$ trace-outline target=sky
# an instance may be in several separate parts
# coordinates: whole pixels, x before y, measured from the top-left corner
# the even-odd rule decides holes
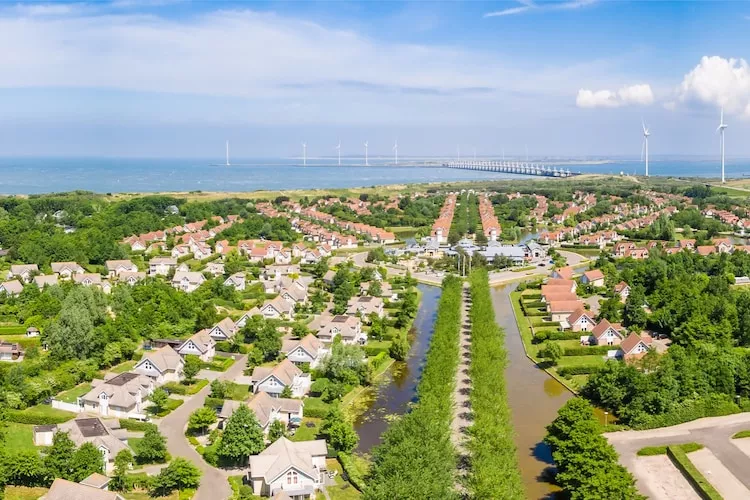
[[[396,140],[400,156],[497,155],[543,157],[641,156],[644,121],[650,130],[649,149],[653,159],[662,155],[718,155],[720,110],[724,107],[727,157],[750,157],[750,23],[750,1],[689,1],[527,0],[492,2],[285,2],[141,0],[90,1],[45,3],[0,1],[0,156],[223,157],[225,140],[230,140],[233,158],[300,156],[305,141],[308,156],[333,156],[340,140],[342,156],[362,155],[367,140],[370,155],[391,155]]]

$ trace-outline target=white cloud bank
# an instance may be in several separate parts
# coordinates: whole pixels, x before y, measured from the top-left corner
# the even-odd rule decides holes
[[[633,105],[651,105],[654,101],[654,96],[650,85],[646,84],[638,84],[624,87],[617,91],[605,90],[594,91],[586,89],[579,89],[575,104],[580,108],[615,108]]]
[[[696,67],[684,76],[683,80],[677,90],[677,97],[680,102],[685,103],[697,102],[725,108],[726,113],[740,115],[750,119],[750,67],[744,59],[731,58],[727,59],[717,56],[703,56]]]
[[[518,0],[519,6],[507,8],[502,10],[489,12],[483,15],[484,18],[501,17],[525,13],[534,11],[539,12],[557,10],[573,10],[578,9],[592,5],[598,2],[598,0],[578,0],[537,3],[532,0]]]

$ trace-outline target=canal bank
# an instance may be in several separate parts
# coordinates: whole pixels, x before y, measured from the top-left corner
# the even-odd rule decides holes
[[[492,298],[497,323],[506,331],[505,339],[508,358],[508,365],[505,372],[508,402],[510,406],[516,435],[515,440],[519,456],[519,462],[527,498],[534,499],[547,498],[560,489],[545,481],[544,474],[553,464],[550,450],[542,441],[546,433],[546,426],[556,418],[559,408],[574,395],[556,380],[551,377],[527,357],[513,312],[509,294],[517,287],[517,283],[492,288]]]
[[[410,340],[410,351],[405,361],[393,363],[375,386],[365,389],[354,404],[363,407],[356,410],[357,416],[354,423],[354,427],[360,439],[356,452],[361,453],[368,453],[381,442],[381,436],[394,418],[403,414],[408,410],[409,404],[416,398],[416,391],[426,354],[434,329],[438,303],[442,292],[441,287],[422,284],[417,284],[422,297],[412,326],[413,336]]]

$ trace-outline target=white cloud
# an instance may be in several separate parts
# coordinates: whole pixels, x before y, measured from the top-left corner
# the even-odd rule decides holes
[[[727,59],[717,56],[703,56],[696,67],[683,77],[683,81],[677,89],[677,95],[680,102],[687,103],[697,102],[724,108],[727,113],[742,115],[750,119],[750,67],[744,59],[731,58]]]
[[[598,0],[575,0],[559,2],[553,2],[537,3],[531,0],[518,0],[519,6],[486,13],[483,17],[487,18],[492,17],[500,17],[524,13],[534,11],[538,12],[558,10],[573,10],[578,9],[592,5],[598,2]]]
[[[576,105],[581,108],[595,108],[599,107],[612,108],[633,105],[649,105],[653,103],[654,97],[651,87],[647,84],[639,84],[625,87],[617,91],[604,90],[594,91],[586,89],[579,89],[576,101]]]

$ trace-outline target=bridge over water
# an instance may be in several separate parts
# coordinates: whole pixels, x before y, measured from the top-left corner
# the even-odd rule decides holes
[[[572,172],[568,169],[547,166],[538,163],[513,161],[471,160],[445,161],[440,165],[445,168],[482,171],[538,176],[566,178],[581,174],[579,172]]]

